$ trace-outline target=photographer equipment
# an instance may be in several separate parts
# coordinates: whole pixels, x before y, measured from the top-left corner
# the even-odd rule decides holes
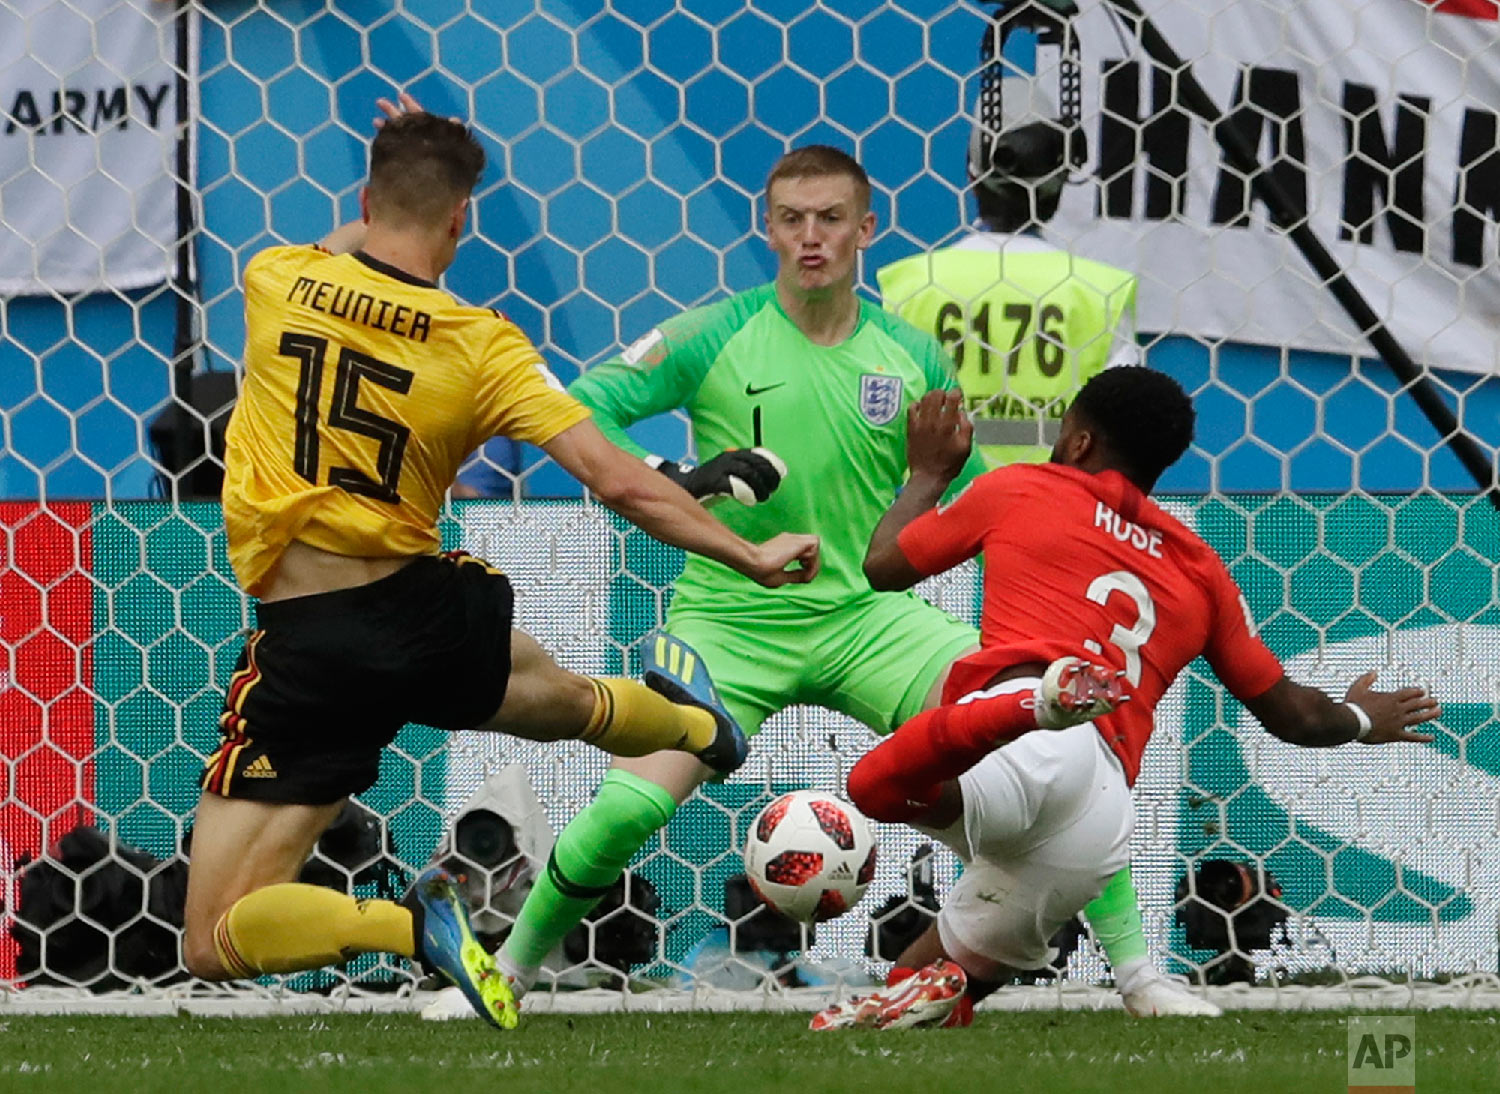
[[[1269,949],[1273,932],[1280,927],[1284,938],[1288,911],[1280,902],[1282,887],[1260,864],[1224,859],[1201,860],[1191,874],[1185,874],[1177,883],[1175,922],[1184,928],[1189,948],[1214,951],[1220,955],[1205,964],[1200,975],[1209,984],[1254,983],[1255,969],[1249,958],[1251,951]]]
[[[1045,222],[1054,213],[1069,172],[1082,166],[1088,156],[1085,135],[1081,123],[1082,101],[1081,51],[1072,22],[1079,12],[1073,0],[1005,0],[997,5],[981,41],[981,78],[976,123],[970,136],[969,171],[973,184],[1010,209],[1011,231],[1032,219]],[[1027,74],[1006,56],[1022,38],[1036,52],[1035,71]],[[1040,87],[1044,56],[1055,57],[1056,97],[1052,101]],[[1008,81],[1013,85],[1008,104],[1003,89]]]
[[[744,990],[772,982],[784,987],[808,987],[794,955],[813,944],[814,927],[797,922],[762,901],[743,872],[726,877],[724,892],[724,925],[715,927],[702,937],[683,958],[686,974],[675,979],[680,987],[708,985],[732,990]]]
[[[463,804],[435,856],[455,879],[469,909],[476,937],[490,950],[498,946],[509,931],[533,881],[545,864],[554,836],[524,767],[512,763],[488,775]]]
[[[455,825],[453,842],[455,855],[466,863],[493,870],[509,863],[519,855],[512,825],[502,817],[490,809],[474,809],[461,816]]]
[[[81,826],[65,834],[39,859],[18,862],[17,905],[10,933],[19,947],[17,976],[31,983],[82,986],[97,992],[123,989],[142,979],[164,984],[188,978],[179,961],[179,939],[183,921],[192,830],[185,833],[180,853],[165,862],[92,826]],[[404,888],[404,873],[387,841],[384,824],[377,815],[351,799],[321,838],[298,880],[352,893],[357,885],[373,883],[381,896],[393,897]]]
[[[180,856],[166,863],[95,828],[83,825],[62,836],[40,859],[18,861],[17,905],[10,935],[18,945],[17,976],[31,983],[81,986],[97,992],[122,989],[141,979],[163,984],[187,978],[178,961],[178,936],[182,926],[188,865]]]
[[[906,893],[891,893],[871,916],[864,950],[868,956],[893,963],[935,920],[940,907],[935,890],[932,859],[935,850],[931,843],[923,843],[915,849],[906,867]]]
[[[627,870],[598,904],[564,939],[562,945],[564,955],[570,963],[581,964],[589,961],[627,973],[634,967],[652,962],[659,950],[661,925],[656,915],[661,906],[660,896],[654,885],[644,877]]]
[[[352,894],[358,885],[375,884],[377,897],[395,900],[406,887],[406,872],[395,855],[383,818],[351,798],[320,838],[311,857],[300,872],[298,880]],[[184,842],[184,855],[188,853],[190,836]]]
[[[777,967],[787,962],[791,954],[804,948],[801,924],[764,903],[754,891],[744,873],[736,873],[725,880],[724,915],[728,921],[731,950],[736,953],[758,951],[778,954]],[[811,947],[815,939],[815,928],[808,924],[806,946]]]

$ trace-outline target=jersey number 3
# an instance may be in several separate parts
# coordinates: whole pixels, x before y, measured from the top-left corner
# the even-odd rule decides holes
[[[363,409],[358,404],[360,382],[368,381],[404,395],[409,392],[415,373],[342,346],[336,362],[334,388],[327,425],[365,436],[378,442],[376,461],[377,481],[355,467],[337,466],[328,469],[326,483],[353,493],[399,505],[401,499],[398,488],[404,454],[411,430],[406,425]],[[295,421],[294,468],[301,477],[315,485],[319,483],[319,404],[329,340],[310,335],[284,331],[279,342],[279,352],[300,362]]]
[[[1142,673],[1141,650],[1154,632],[1156,624],[1156,608],[1148,590],[1140,578],[1130,571],[1118,570],[1099,576],[1091,582],[1085,594],[1088,600],[1105,606],[1113,592],[1122,592],[1134,602],[1137,612],[1136,622],[1129,629],[1115,622],[1109,640],[1124,654],[1126,679],[1133,686],[1139,686]],[[1093,653],[1103,653],[1102,647],[1091,639],[1083,643]]]

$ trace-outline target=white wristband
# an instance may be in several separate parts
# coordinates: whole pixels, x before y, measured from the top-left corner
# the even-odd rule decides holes
[[[1363,741],[1369,736],[1373,729],[1373,723],[1367,712],[1360,706],[1353,702],[1345,702],[1344,705],[1354,714],[1358,726],[1354,741]]]

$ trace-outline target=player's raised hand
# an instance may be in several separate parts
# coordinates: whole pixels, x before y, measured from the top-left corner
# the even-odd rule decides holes
[[[972,444],[973,424],[963,409],[963,394],[956,390],[944,391],[936,390],[927,393],[907,409],[907,460],[913,478],[926,476],[948,483],[958,476],[968,459]]]
[[[374,126],[378,131],[388,121],[409,113],[425,112],[418,100],[408,92],[403,91],[398,94],[396,101],[384,98],[377,99],[376,104],[383,116],[376,117],[373,121]],[[462,119],[456,116],[449,116],[448,120],[462,124]]]
[[[810,582],[816,575],[819,568],[820,538],[814,535],[782,533],[756,546],[755,561],[746,575],[765,587],[773,588],[788,584],[800,584]]]
[[[387,120],[391,120],[408,113],[422,112],[422,107],[418,101],[409,93],[402,90],[395,101],[381,97],[376,100],[376,106],[381,112],[383,116],[377,116],[372,123],[377,130],[383,127]]]
[[[1369,717],[1372,729],[1361,743],[1376,744],[1399,742],[1425,743],[1434,740],[1431,734],[1411,732],[1411,727],[1436,719],[1442,712],[1441,707],[1424,687],[1409,687],[1390,692],[1372,690],[1378,673],[1370,670],[1352,683],[1345,696],[1345,702],[1355,704]]]

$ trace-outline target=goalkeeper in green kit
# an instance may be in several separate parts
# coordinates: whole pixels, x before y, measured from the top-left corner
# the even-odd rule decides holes
[[[727,711],[750,736],[774,713],[794,704],[816,704],[848,714],[883,734],[937,701],[949,664],[978,646],[976,630],[909,593],[875,593],[861,571],[869,535],[906,478],[906,408],[929,390],[955,388],[951,364],[937,341],[855,294],[858,258],[875,234],[868,176],[853,158],[829,146],[808,146],[788,152],[771,170],[766,189],[766,231],[779,268],[774,282],[674,317],[571,385],[570,392],[592,409],[600,429],[705,501],[720,497],[712,512],[743,536],[752,529],[798,527],[822,538],[820,576],[791,595],[767,594],[724,567],[690,558],[678,582],[664,629],[700,654]],[[543,959],[613,884],[639,849],[712,772],[693,757],[685,764],[662,752],[613,765],[592,801],[560,834],[544,875],[537,882],[496,959],[521,992],[531,987]],[[695,469],[659,460],[628,440],[624,426],[679,407],[689,412],[699,464]],[[976,454],[960,483],[984,470]]]
[[[788,705],[814,704],[845,713],[883,734],[938,702],[950,663],[979,647],[976,630],[910,593],[874,593],[861,571],[869,536],[906,479],[906,408],[931,389],[957,389],[950,360],[936,340],[856,295],[857,262],[876,229],[868,177],[856,161],[836,148],[814,145],[793,150],[775,163],[766,184],[766,233],[778,264],[776,281],[674,317],[571,385],[569,392],[592,409],[603,432],[706,501],[729,527],[751,540],[793,526],[822,536],[821,571],[815,582],[766,591],[718,564],[690,556],[677,584],[662,638],[647,653],[648,664],[670,656],[676,639],[701,655],[723,705],[748,736]],[[635,854],[712,772],[694,758],[661,752],[614,762],[593,801],[565,828],[496,959],[519,995],[532,987],[544,959],[613,885]],[[678,408],[691,416],[698,467],[665,462],[629,441],[624,426]],[[985,468],[976,451],[955,485],[958,490]]]

